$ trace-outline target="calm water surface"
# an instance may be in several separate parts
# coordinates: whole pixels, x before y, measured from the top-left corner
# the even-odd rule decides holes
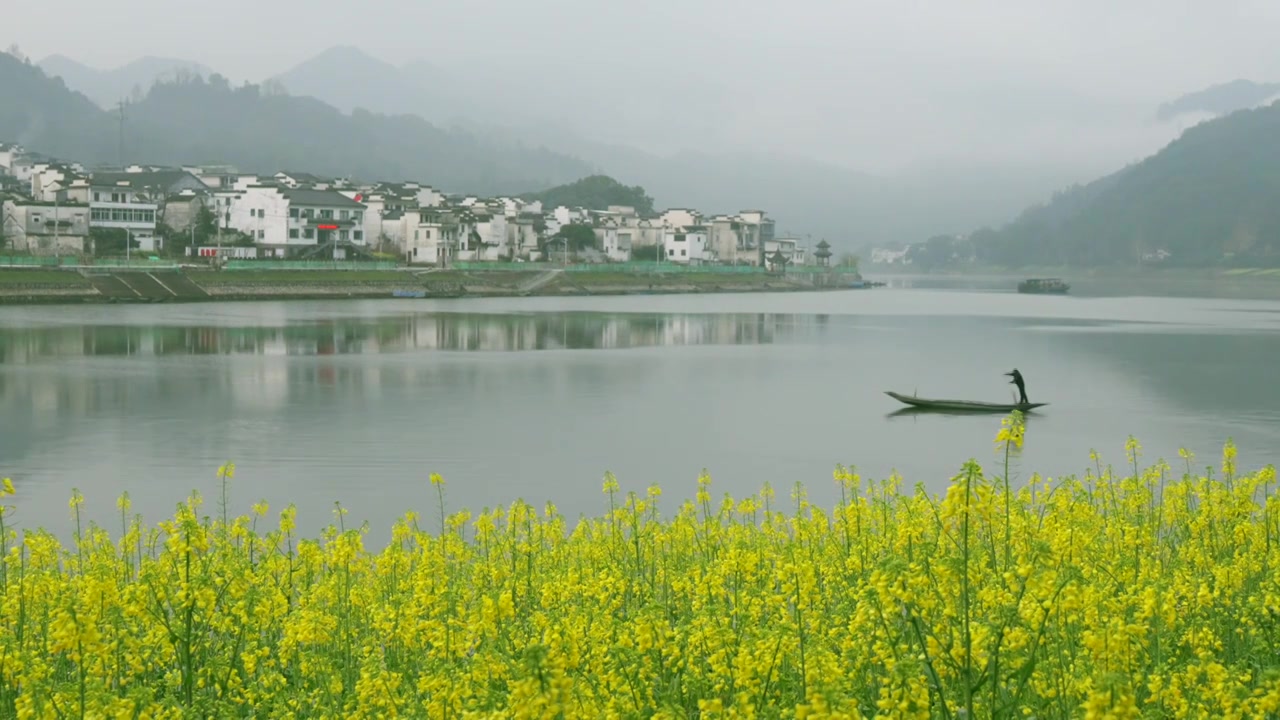
[[[274,512],[293,501],[303,529],[313,532],[330,520],[334,500],[349,508],[348,520],[371,522],[371,544],[384,543],[391,521],[410,508],[434,518],[427,473],[445,475],[449,508],[478,510],[520,497],[538,505],[549,500],[571,517],[602,510],[601,475],[613,470],[625,490],[661,483],[667,509],[692,493],[699,470],[708,469],[718,492],[749,493],[770,481],[784,499],[792,482],[803,481],[814,500],[829,503],[836,494],[830,473],[837,463],[855,464],[864,475],[880,479],[894,470],[937,491],[971,457],[994,469],[999,415],[959,416],[904,413],[884,390],[969,399],[1005,400],[1014,392],[1002,373],[1016,366],[1026,375],[1030,397],[1052,404],[1030,418],[1021,475],[1083,473],[1092,448],[1119,465],[1130,433],[1141,441],[1146,458],[1176,461],[1179,446],[1198,453],[1198,464],[1215,464],[1229,436],[1250,468],[1280,461],[1280,387],[1272,380],[1280,347],[1280,301],[1119,295],[1023,296],[984,286],[933,288],[915,287],[814,294],[282,303],[0,309],[0,474],[15,478],[21,526],[68,529],[67,497],[78,486],[92,520],[117,528],[114,500],[124,490],[150,521],[166,516],[194,488],[216,514],[216,467],[229,460],[238,466],[231,494],[233,513],[265,498]]]

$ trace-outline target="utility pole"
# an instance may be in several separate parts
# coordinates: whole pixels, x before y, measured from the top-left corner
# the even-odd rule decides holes
[[[216,219],[217,231],[217,252],[215,256],[215,268],[220,268],[222,259],[222,225],[224,217],[222,209],[219,209]]]
[[[122,99],[118,104],[118,165],[120,170],[124,171],[123,155],[125,114],[124,109],[124,102]]]
[[[55,189],[55,197],[54,204],[55,208],[54,225],[54,252],[55,258],[59,258],[60,228],[60,212],[58,192]]]

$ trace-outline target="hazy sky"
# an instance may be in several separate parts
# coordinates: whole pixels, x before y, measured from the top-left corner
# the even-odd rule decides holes
[[[636,87],[672,117],[668,146],[681,145],[679,113],[686,107],[705,113],[702,97],[718,97],[713,140],[698,135],[692,142],[806,155],[877,172],[941,162],[1074,163],[1114,166],[1152,151],[1176,135],[1177,127],[1156,127],[1151,117],[1157,104],[1185,92],[1232,79],[1280,80],[1280,55],[1273,44],[1280,35],[1280,3],[1269,0],[980,0],[928,3],[909,0],[735,0],[616,2],[593,0],[473,0],[464,3],[423,0],[234,0],[176,5],[169,0],[76,1],[71,18],[66,3],[5,1],[0,45],[15,43],[36,61],[57,52],[98,67],[111,68],[147,54],[196,60],[236,79],[257,80],[281,72],[332,45],[353,45],[394,64],[423,60],[452,72],[471,67],[498,68],[543,84],[584,113],[614,93]],[[547,82],[558,69],[568,76],[562,85]]]

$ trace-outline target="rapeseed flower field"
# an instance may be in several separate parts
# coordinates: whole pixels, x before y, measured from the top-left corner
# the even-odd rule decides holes
[[[365,528],[349,527],[342,509],[320,538],[297,537],[293,507],[272,515],[263,503],[239,518],[205,510],[194,495],[158,526],[145,525],[121,497],[119,534],[79,524],[69,547],[44,531],[13,532],[0,513],[0,715],[23,718],[944,718],[1264,718],[1280,716],[1280,540],[1274,469],[1239,474],[1230,443],[1216,466],[1197,472],[1187,452],[1176,470],[1162,461],[1143,468],[1138,444],[1130,439],[1123,471],[1097,464],[1080,478],[1013,480],[1008,469],[1026,439],[1016,413],[1001,424],[991,472],[970,461],[940,499],[898,480],[866,483],[850,468],[835,469],[842,500],[830,509],[810,504],[800,484],[780,499],[769,486],[744,499],[715,494],[710,477],[700,477],[694,499],[660,514],[661,489],[623,494],[613,476],[605,476],[602,516],[571,524],[550,505],[538,509],[522,502],[480,513],[447,512],[442,478],[432,475],[433,518],[406,513],[382,551],[365,549]],[[83,497],[74,492],[69,509],[78,519]],[[15,503],[15,487],[4,481],[4,502]],[[229,465],[218,471],[225,487],[235,476]]]

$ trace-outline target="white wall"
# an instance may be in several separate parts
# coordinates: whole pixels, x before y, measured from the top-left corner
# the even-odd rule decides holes
[[[66,174],[60,169],[41,164],[33,168],[30,180],[30,190],[32,198],[39,202],[54,202],[56,191],[68,184]]]
[[[20,147],[13,145],[7,145],[0,150],[0,170],[2,170],[7,174],[12,174],[12,168],[15,161],[24,151]]]
[[[300,223],[291,223],[289,216],[289,201],[273,188],[252,187],[233,199],[231,204],[229,226],[248,235],[258,245],[314,245],[318,242],[313,232],[313,238],[307,239]],[[298,238],[292,240],[288,234],[291,226],[298,230]]]
[[[561,226],[569,224],[580,223],[585,223],[588,219],[585,213],[579,210],[565,206],[559,206],[551,212],[555,219]]]
[[[396,232],[404,238],[402,245],[407,261],[412,264],[436,264],[439,259],[440,228],[423,222],[421,212],[417,210],[406,210],[397,222],[400,226]]]
[[[514,249],[517,256],[531,260],[538,251],[538,235],[533,224],[533,219],[527,216],[515,221],[508,219],[507,226],[507,237],[508,245]]]
[[[486,244],[483,248],[483,252],[478,258],[485,260],[497,260],[506,258],[509,246],[507,238],[507,218],[503,215],[499,214],[491,216],[487,219],[476,223],[475,227],[476,231]]]
[[[705,232],[695,232],[687,233],[682,229],[669,229],[664,232],[664,261],[682,264],[699,264],[705,262],[707,258],[707,236]]]
[[[701,214],[693,210],[676,208],[665,211],[660,218],[664,226],[668,228],[682,228],[688,226],[701,224],[702,221]]]

